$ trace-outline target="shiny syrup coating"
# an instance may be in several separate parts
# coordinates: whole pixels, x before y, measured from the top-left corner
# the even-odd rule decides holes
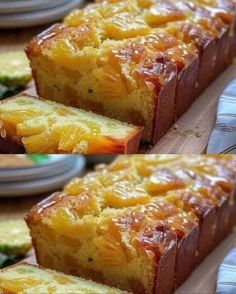
[[[138,249],[141,245],[141,247],[146,253],[152,257],[154,253],[156,259],[158,260],[167,251],[175,245],[176,239],[175,234],[172,233],[164,223],[160,222],[152,222],[154,223],[150,223],[146,226],[139,232],[135,238],[135,244]]]
[[[146,185],[146,188],[149,193],[154,196],[159,194],[164,193],[170,190],[175,190],[184,188],[186,185],[184,181],[173,172],[170,169],[164,168],[160,169],[157,169],[149,178]]]

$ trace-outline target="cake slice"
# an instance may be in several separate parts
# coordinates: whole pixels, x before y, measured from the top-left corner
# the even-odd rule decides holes
[[[20,293],[25,294],[29,293],[34,294],[39,293],[44,293],[59,294],[63,293],[98,294],[124,294],[129,292],[123,291],[100,284],[94,282],[90,280],[86,280],[76,277],[66,275],[52,270],[44,269],[40,267],[31,265],[26,263],[21,263],[14,266],[6,268],[0,272],[0,293],[5,294],[9,293],[14,294]]]
[[[37,259],[41,265],[88,278],[121,288],[136,293],[171,293],[174,285],[174,276],[176,249],[176,236],[168,227],[165,222],[159,219],[150,220],[140,207],[127,208],[121,209],[109,208],[102,210],[97,197],[88,191],[76,196],[60,193],[56,194],[33,209],[26,219],[30,227],[36,251]]]
[[[56,103],[43,100],[23,94],[1,102],[0,109],[1,136],[4,145],[7,140],[22,145],[27,153],[91,153],[95,154],[104,153],[112,153],[116,154],[123,153],[133,153],[137,152],[142,131],[142,128],[133,126],[114,120],[88,112],[70,107],[66,107]]]

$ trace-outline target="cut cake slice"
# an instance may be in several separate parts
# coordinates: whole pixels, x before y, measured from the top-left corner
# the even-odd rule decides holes
[[[76,293],[85,294],[128,294],[128,292],[123,291],[100,284],[94,282],[90,280],[86,280],[76,277],[66,275],[52,270],[46,269],[36,266],[31,265],[26,263],[21,263],[14,266],[5,269],[0,272],[0,293],[5,294],[9,293],[14,294],[20,293],[25,294],[29,293],[33,294],[48,293],[55,294],[68,293],[72,294]]]
[[[57,103],[43,100],[24,94],[0,102],[0,116],[1,136],[4,145],[7,139],[24,147],[27,153],[93,153],[91,154],[108,153],[118,154],[125,153],[133,153],[137,152],[143,128],[130,125],[86,111],[58,104]]]

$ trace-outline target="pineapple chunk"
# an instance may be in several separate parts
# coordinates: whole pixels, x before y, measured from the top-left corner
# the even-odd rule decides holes
[[[129,293],[118,289],[109,287],[101,284],[96,283],[90,280],[85,280],[78,277],[70,276],[66,275],[62,273],[24,263],[20,263],[16,265],[7,268],[0,273],[0,293],[9,293],[13,294],[22,293],[46,293],[51,294],[62,293],[75,294],[73,293],[88,294],[127,294]]]
[[[167,169],[162,169],[158,171],[157,171],[148,179],[146,184],[145,187],[149,194],[154,195],[156,195],[167,192],[167,191],[185,188],[185,184],[183,180],[176,176],[170,171]]]
[[[127,257],[124,250],[123,249],[120,242],[113,237],[113,236],[109,234],[98,237],[96,240],[96,244],[95,245],[98,251],[98,256],[99,260],[98,264],[103,267],[115,267],[121,265],[126,265],[128,262]]]
[[[29,109],[24,110],[20,109],[19,111],[17,110],[12,110],[11,112],[5,111],[0,115],[0,119],[6,121],[10,123],[17,124],[21,123],[28,119],[33,118],[39,115],[39,112],[35,110]]]
[[[122,181],[124,182],[120,182],[109,188],[104,192],[104,196],[106,203],[106,205],[111,207],[118,208],[134,206],[138,204],[145,204],[149,202],[151,198],[143,189],[138,187],[134,185],[130,185],[128,181]]]
[[[76,214],[71,210],[66,207],[59,207],[56,212],[53,216],[51,220],[51,227],[59,232],[61,232],[67,236],[72,236],[74,233],[77,226],[78,228],[77,218]]]
[[[127,12],[133,14],[137,14],[140,10],[135,0],[130,0],[126,1],[122,1],[115,3],[108,4],[106,3],[101,5],[96,8],[105,19],[121,13]]]
[[[17,132],[16,129],[16,125],[7,121],[5,121],[5,120],[1,118],[0,121],[0,135],[2,138],[6,138],[8,136],[12,137],[13,138],[14,138]]]
[[[48,154],[56,153],[56,152],[58,149],[58,144],[54,141],[53,140],[52,134],[48,131],[47,131],[28,137],[24,137],[22,138],[22,142],[25,148],[27,153],[33,154],[37,153]]]
[[[124,39],[131,38],[142,35],[146,35],[150,33],[151,33],[151,28],[147,25],[145,21],[140,18],[138,18],[128,13],[122,13],[120,14],[115,16],[107,19],[104,23],[104,29],[106,33],[107,38],[118,40],[122,40]]]
[[[78,195],[82,193],[86,187],[85,183],[87,184],[86,178],[80,179],[82,178],[73,178],[64,188],[64,192],[68,193],[70,195]]]
[[[115,184],[116,183],[126,180],[124,181],[130,181],[135,179],[134,170],[123,170],[117,172],[113,172],[107,173],[103,175],[103,174],[97,177],[97,178],[101,184],[105,187],[108,187]]]
[[[26,278],[12,278],[11,280],[1,281],[0,289],[3,289],[3,293],[24,293],[24,290],[30,288],[38,286],[42,283],[41,282],[39,279],[30,278],[24,279]]]
[[[163,202],[163,199],[153,198],[153,200],[152,202],[147,204],[143,210],[148,217],[152,219],[156,219],[165,220],[165,219],[178,213],[178,208],[170,203],[165,202],[165,198]]]
[[[47,45],[50,47],[50,51],[47,51],[47,53],[51,59],[60,65],[62,65],[71,69],[77,69],[82,64],[88,62],[88,64],[92,64],[95,66],[96,59],[96,55],[93,50],[95,50],[99,46],[101,42],[99,34],[95,27],[87,25],[84,25],[77,28],[69,27],[65,28],[60,39],[58,39]],[[84,48],[84,50],[80,49]]]
[[[148,8],[155,2],[152,0],[137,0],[139,6],[143,8]]]
[[[119,73],[113,69],[110,65],[107,65],[107,66],[99,68],[94,70],[93,73],[97,80],[99,84],[98,89],[100,89],[100,91],[97,90],[98,94],[99,95],[105,99],[120,99],[126,96],[127,96],[127,90],[125,86]]]
[[[77,9],[73,10],[64,20],[64,23],[68,25],[73,27],[77,27],[81,25],[88,24],[93,24],[95,25],[102,21],[102,17],[99,13],[94,6],[90,5],[83,9],[84,10]]]
[[[180,10],[175,7],[169,3],[161,3],[163,4],[158,3],[158,4],[152,6],[144,13],[144,17],[147,23],[151,26],[160,26],[170,22],[175,21],[184,20],[185,18],[185,14]]]
[[[101,187],[101,184],[95,179],[97,179],[95,175],[91,174],[92,175],[88,174],[86,177],[82,178],[75,178],[70,181],[64,188],[64,192],[69,193],[67,194],[76,196],[81,194],[84,192],[92,190],[95,191],[96,188]]]
[[[87,153],[92,154],[96,154],[94,153],[101,154],[107,154],[105,153],[112,154],[121,154],[125,152],[123,144],[117,140],[114,139],[106,136],[101,136],[97,137],[92,137],[88,140],[88,144]]]
[[[42,120],[41,116],[40,118],[36,118],[30,119],[18,124],[17,127],[17,135],[21,136],[22,137],[36,135],[46,131],[47,127],[47,125],[46,121]]]
[[[56,140],[58,140],[58,136],[59,138],[58,150],[65,151],[71,151],[77,143],[79,141],[83,140],[87,140],[89,139],[90,129],[88,126],[84,125],[81,123],[69,123],[62,126],[56,126],[54,129],[54,135]]]

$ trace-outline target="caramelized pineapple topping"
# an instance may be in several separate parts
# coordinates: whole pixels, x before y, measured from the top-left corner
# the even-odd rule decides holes
[[[140,18],[135,17],[132,15],[128,13],[122,13],[120,14],[115,16],[111,18],[108,18],[104,23],[104,29],[106,33],[107,38],[112,39],[119,40],[136,37],[136,36],[145,35],[151,33],[151,28],[147,25],[145,21]]]
[[[107,206],[118,208],[134,206],[138,204],[144,204],[149,202],[151,198],[140,186],[140,188],[134,185],[131,185],[128,181],[125,181],[117,183],[113,186],[112,186],[105,191],[104,195]]]

